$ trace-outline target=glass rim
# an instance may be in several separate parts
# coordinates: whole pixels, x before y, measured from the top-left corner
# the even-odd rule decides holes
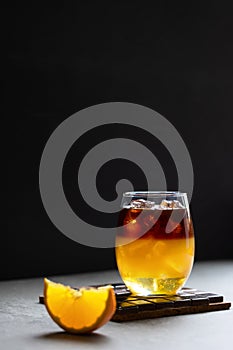
[[[123,193],[123,197],[142,197],[140,196],[149,197],[159,197],[168,196],[166,197],[173,196],[178,197],[187,196],[187,194],[186,192],[174,191],[128,191],[130,192],[125,192]]]

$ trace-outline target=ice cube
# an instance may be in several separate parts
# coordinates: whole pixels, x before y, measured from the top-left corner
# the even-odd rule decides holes
[[[156,240],[152,247],[153,254],[158,257],[159,256],[164,256],[164,255],[166,251],[167,247],[166,243],[162,240]]]
[[[148,228],[152,228],[152,227],[156,222],[158,219],[158,215],[153,215],[149,214],[151,215],[147,215],[143,218],[143,222]]]
[[[154,209],[152,208],[156,205],[155,204],[154,202],[142,199],[135,199],[137,200],[132,200],[130,204],[130,207],[136,209]]]
[[[160,209],[182,209],[180,208],[184,209],[184,206],[177,200],[163,200],[160,204]]]
[[[174,274],[174,272],[180,274],[184,273],[185,269],[185,266],[182,259],[184,258],[180,256],[182,255],[180,254],[173,254],[172,258],[167,257],[166,260],[167,269],[168,268],[170,268],[170,274]]]

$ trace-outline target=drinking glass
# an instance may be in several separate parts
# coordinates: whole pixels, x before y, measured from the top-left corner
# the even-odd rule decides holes
[[[194,232],[186,193],[176,192],[164,192],[151,191],[147,192],[124,192],[121,206],[122,208],[119,217],[118,231],[116,237],[116,246],[115,250],[118,269],[123,281],[133,294],[138,295],[175,295],[183,287],[189,276],[193,265],[194,257]]]

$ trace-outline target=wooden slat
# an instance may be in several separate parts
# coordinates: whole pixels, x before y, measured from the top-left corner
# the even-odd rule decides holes
[[[166,308],[154,310],[143,310],[136,312],[131,313],[128,309],[128,312],[123,313],[117,310],[111,321],[120,322],[124,322],[144,319],[155,318],[171,316],[175,316],[189,314],[218,311],[223,310],[228,310],[231,306],[231,302],[223,302],[219,303],[215,303],[207,305],[191,306],[187,306],[170,308]]]

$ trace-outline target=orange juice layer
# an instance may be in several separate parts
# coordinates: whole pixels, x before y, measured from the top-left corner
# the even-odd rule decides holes
[[[151,237],[150,239],[142,237],[128,244],[124,244],[124,237],[118,237],[116,241],[117,245],[116,250],[116,257],[119,271],[123,280],[129,289],[134,293],[139,295],[158,294],[174,294],[183,286],[191,271],[194,257],[194,238],[190,237],[185,239],[158,239]]]

